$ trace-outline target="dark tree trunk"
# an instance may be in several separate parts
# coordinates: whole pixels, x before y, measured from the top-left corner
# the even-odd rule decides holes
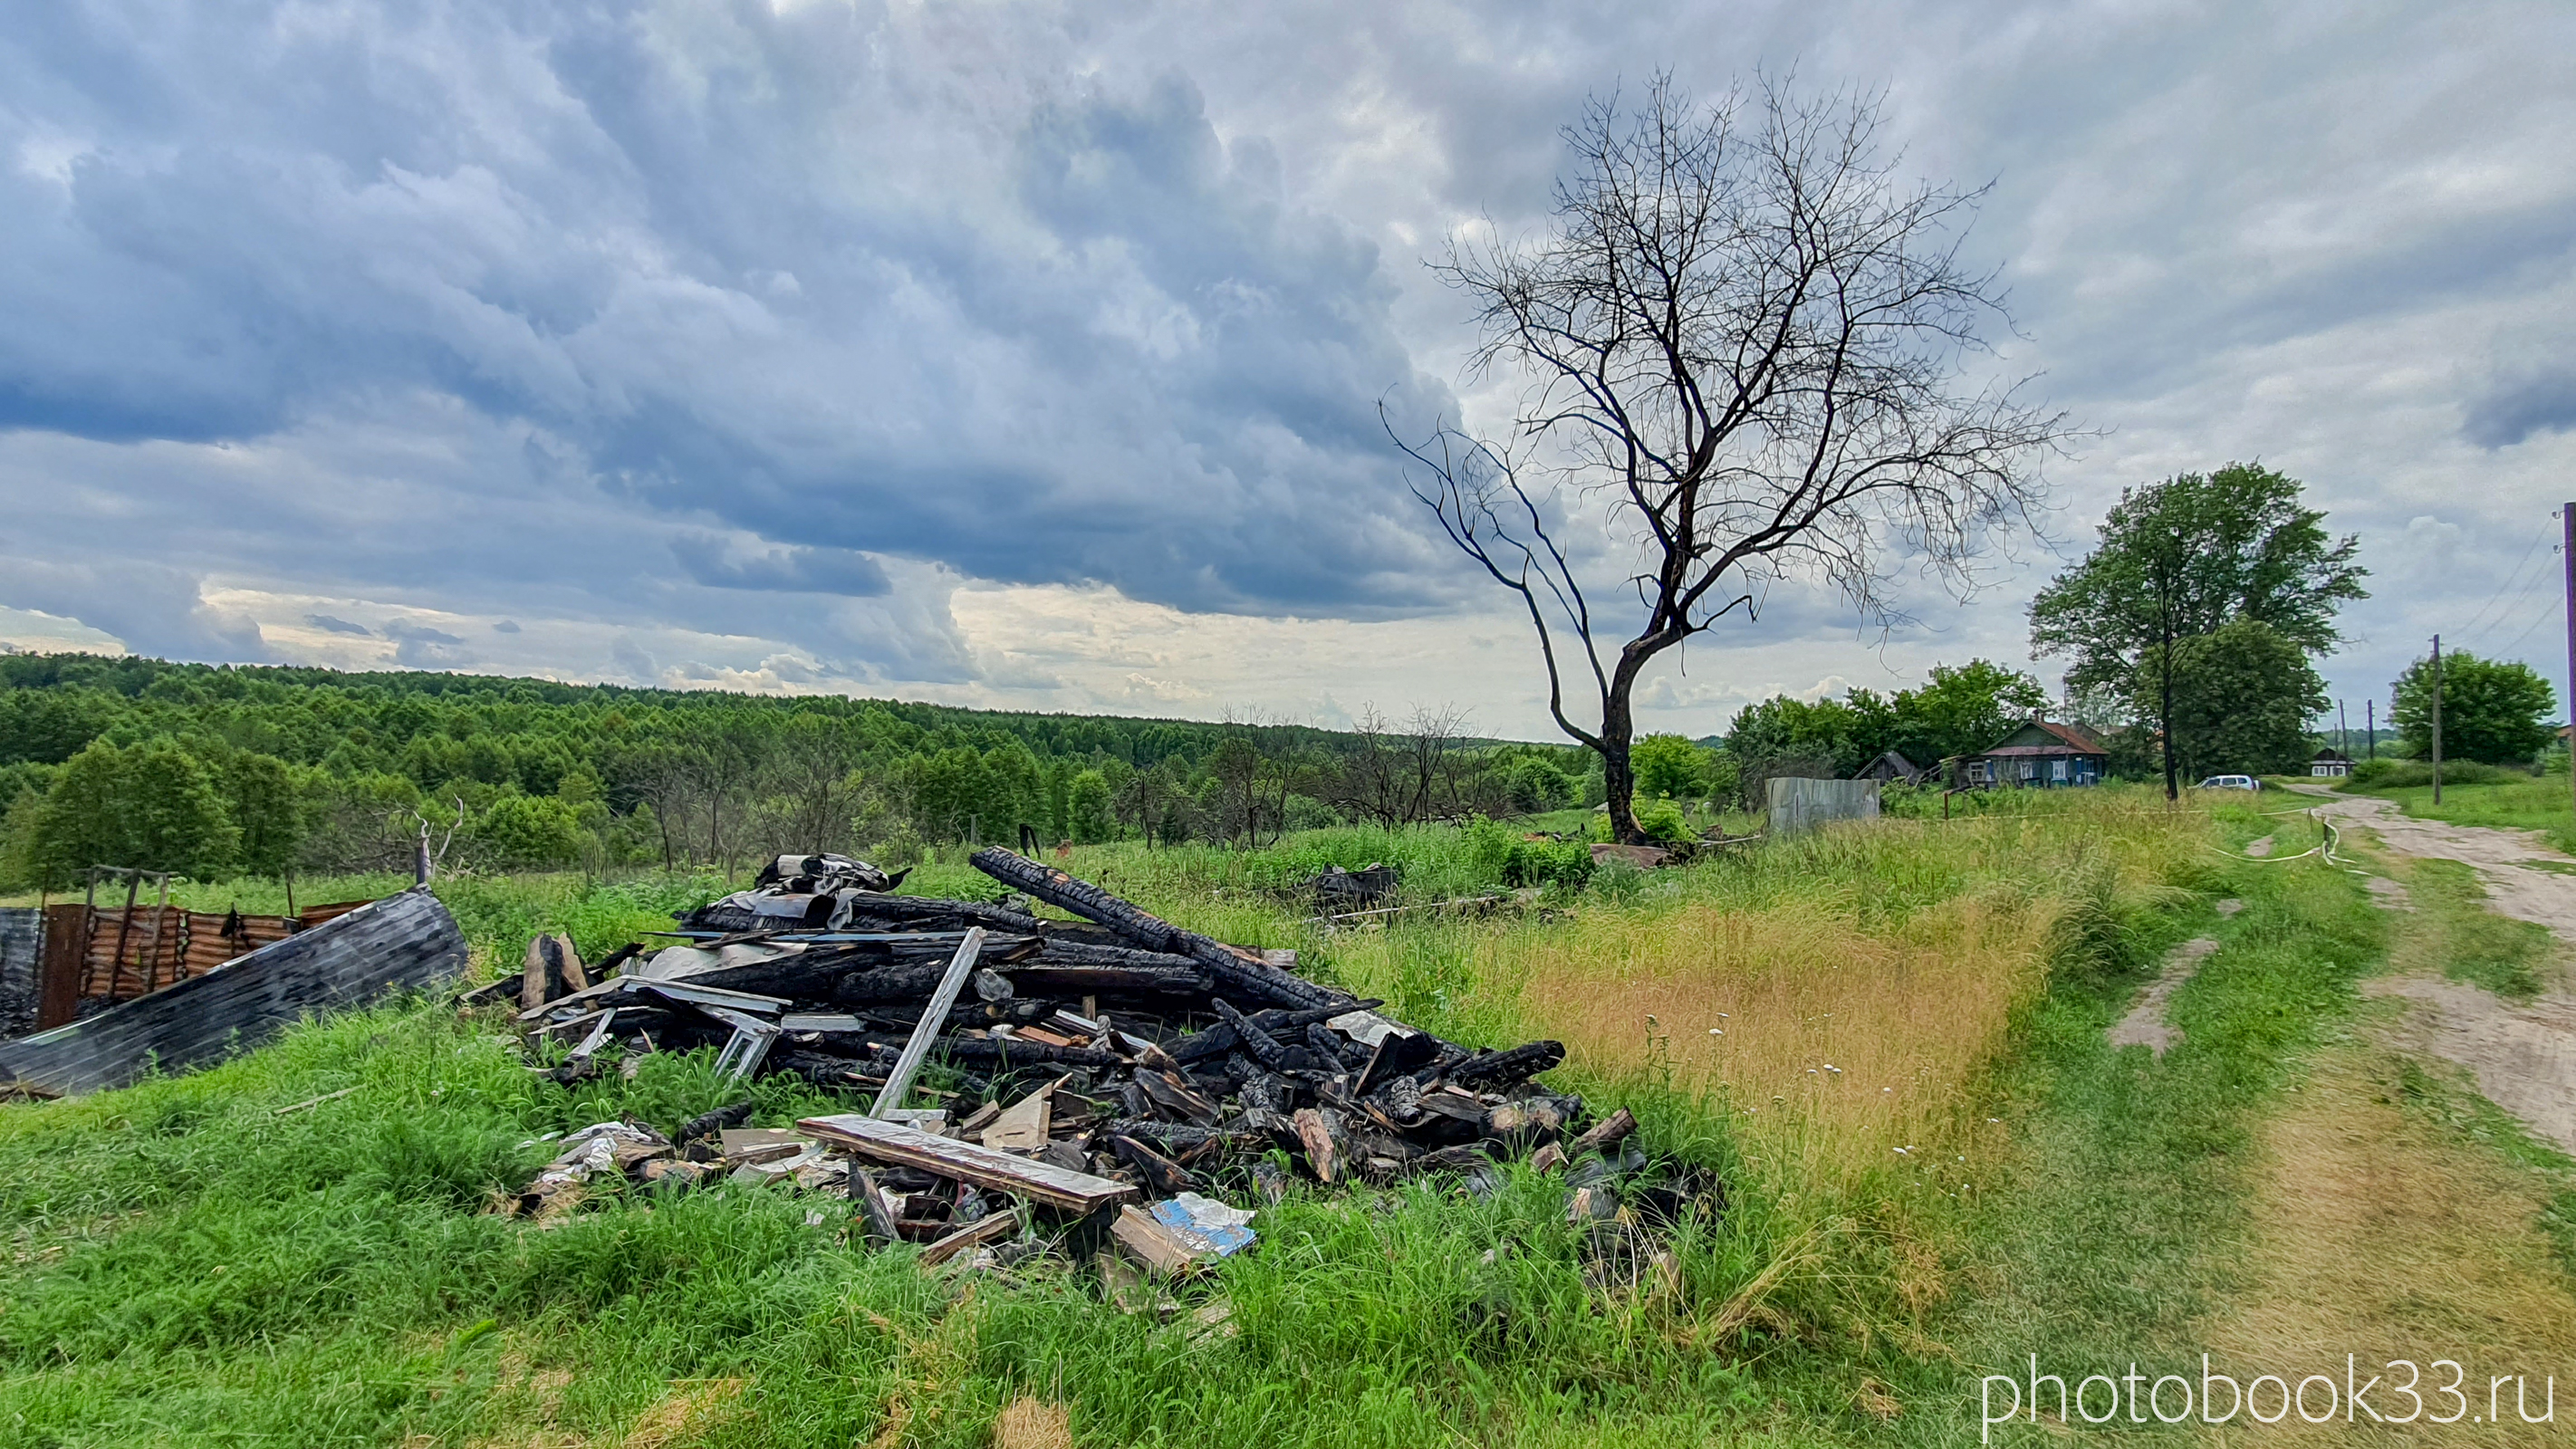
[[[1320,1007],[1350,1000],[1273,966],[1258,956],[1175,926],[1100,887],[993,846],[974,852],[969,862],[985,874],[1041,900],[1108,927],[1149,950],[1186,956],[1207,971],[1220,985],[1253,999],[1295,1007]]]

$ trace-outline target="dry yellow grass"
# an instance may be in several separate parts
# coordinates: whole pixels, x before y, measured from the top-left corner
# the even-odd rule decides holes
[[[996,1419],[993,1429],[993,1449],[1070,1449],[1073,1444],[1068,1407],[1024,1396],[1007,1405]]]
[[[2576,1386],[2576,1299],[2534,1223],[2539,1198],[2533,1179],[2486,1147],[2396,1105],[2396,1060],[2356,1046],[2323,1058],[2306,1086],[2264,1129],[2266,1172],[2254,1209],[2254,1250],[2244,1291],[2212,1326],[2209,1346],[2221,1373],[2341,1373],[2347,1353],[2368,1367],[2402,1357],[2421,1365],[2443,1357],[2465,1365],[2477,1417],[2487,1415],[2486,1375],[2528,1373],[2537,1410],[2542,1377],[2555,1374],[2562,1397]],[[2507,1422],[2375,1430],[2366,1423],[2302,1426],[2295,1414],[2261,1432],[2264,1439],[2332,1438],[2336,1442],[2576,1443],[2576,1419],[2563,1397],[2553,1426],[2515,1423],[2510,1384],[2500,1406]],[[2447,1371],[2425,1370],[2427,1390],[2447,1381]],[[2403,1398],[2382,1412],[2404,1414]],[[2448,1413],[2447,1399],[2428,1412]]]
[[[1583,1074],[1614,1085],[1665,1085],[1726,1120],[1734,1136],[1800,1181],[1835,1187],[1866,1173],[1958,1157],[1966,1087],[2003,1046],[2015,1009],[2044,989],[2062,921],[2087,907],[2087,891],[2138,897],[2206,870],[2209,818],[2117,802],[2066,801],[2035,817],[1989,817],[1949,822],[1889,820],[1828,830],[1812,840],[1655,881],[1639,906],[1585,909],[1559,922],[1441,926],[1333,948],[1353,981],[1392,996],[1427,957],[1446,957],[1441,997],[1468,1020],[1560,1038]]]
[[[1573,1061],[1608,1078],[1648,1067],[1731,1118],[1741,1137],[1812,1179],[1831,1178],[1946,1138],[1962,1085],[2001,1047],[2011,1012],[2044,984],[2047,942],[2056,913],[2049,902],[1995,892],[1941,903],[1884,934],[1867,931],[1847,916],[1806,907],[1737,911],[1695,904],[1638,928],[1591,922],[1523,954],[1524,1009],[1564,1037]]]
[[[621,1442],[627,1449],[666,1449],[698,1440],[719,1424],[731,1422],[742,1414],[744,1407],[737,1402],[747,1382],[741,1377],[682,1381],[672,1385],[672,1393],[649,1409],[627,1432]]]

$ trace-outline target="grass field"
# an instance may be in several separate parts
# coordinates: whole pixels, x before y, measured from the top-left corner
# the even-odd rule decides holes
[[[1519,1169],[1485,1202],[1425,1186],[1355,1198],[1293,1197],[1261,1219],[1262,1245],[1190,1295],[1225,1294],[1240,1333],[1212,1342],[1102,1304],[1085,1275],[1044,1270],[1009,1281],[925,1278],[903,1254],[864,1254],[789,1196],[728,1189],[661,1203],[615,1200],[543,1230],[479,1210],[548,1152],[531,1138],[625,1113],[666,1128],[727,1098],[703,1060],[665,1057],[571,1093],[522,1070],[491,1026],[418,1002],[321,1023],[218,1069],[69,1103],[0,1107],[0,1438],[25,1444],[983,1445],[1012,1400],[1065,1404],[1079,1444],[1951,1444],[1974,1441],[1977,1376],[2035,1351],[2050,1361],[2185,1364],[2209,1341],[2259,1359],[2280,1334],[2238,1313],[2250,1286],[2294,1273],[2265,1184],[2278,1121],[2356,1019],[2355,981],[2387,960],[2389,927],[2348,875],[2317,861],[2258,867],[2224,851],[2264,832],[2297,851],[2308,823],[2235,805],[2170,814],[2145,790],[2025,795],[2012,811],[1842,829],[1688,868],[1548,888],[1538,912],[1319,935],[1277,886],[1317,863],[1398,859],[1425,896],[1478,882],[1480,843],[1465,832],[1326,833],[1265,856],[1097,846],[1069,863],[1191,926],[1271,946],[1433,1028],[1477,1040],[1547,1033],[1569,1043],[1564,1085],[1639,1110],[1652,1147],[1715,1167],[1730,1187],[1725,1217],[1682,1234],[1669,1269],[1605,1271],[1563,1221],[1561,1188]],[[723,883],[549,877],[442,885],[483,959],[510,961],[530,930],[567,925],[590,951]],[[2184,1041],[2159,1061],[2102,1035],[2167,946],[2198,933],[2220,944],[2172,1007]],[[780,1124],[825,1103],[773,1081],[754,1122]],[[917,889],[990,891],[955,861],[924,868]],[[349,1086],[352,1094],[291,1115],[276,1109]],[[2424,1132],[2467,1133],[2410,1107]]]

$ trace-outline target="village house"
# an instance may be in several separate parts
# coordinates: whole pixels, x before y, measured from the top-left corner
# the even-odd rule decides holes
[[[2098,785],[2107,775],[2107,747],[2083,726],[2032,718],[1986,751],[1954,759],[1951,774],[1958,788],[2054,788]]]
[[[2352,761],[2348,755],[2332,747],[2320,748],[2311,761],[2311,777],[2344,777],[2350,774]]]
[[[1928,772],[1914,764],[1899,751],[1889,750],[1862,767],[1852,778],[1863,780],[1875,780],[1884,783],[1901,782],[1910,785],[1919,783]]]

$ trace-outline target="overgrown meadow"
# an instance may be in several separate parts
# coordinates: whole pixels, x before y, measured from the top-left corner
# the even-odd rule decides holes
[[[570,1091],[521,1067],[501,1022],[414,1000],[320,1023],[217,1069],[73,1102],[0,1107],[0,1423],[23,1443],[985,1444],[1001,1407],[1021,1395],[1068,1404],[1079,1443],[1678,1444],[1722,1431],[1787,1443],[1864,1440],[1946,1353],[1987,1193],[2015,1150],[1986,1110],[2045,1002],[2099,1014],[2224,883],[2223,824],[2128,789],[2025,796],[2017,812],[1842,828],[1653,874],[1619,868],[1521,885],[1510,909],[1322,933],[1290,887],[1324,865],[1403,864],[1409,904],[1506,891],[1517,831],[1314,831],[1269,852],[1084,847],[1067,864],[1190,925],[1247,944],[1296,947],[1306,967],[1467,1041],[1553,1034],[1570,1045],[1560,1085],[1640,1113],[1651,1149],[1712,1167],[1729,1186],[1724,1215],[1684,1227],[1667,1259],[1609,1249],[1564,1222],[1562,1188],[1519,1167],[1483,1199],[1437,1181],[1353,1196],[1293,1195],[1260,1219],[1261,1247],[1179,1297],[1231,1300],[1231,1337],[1105,1302],[1088,1272],[1045,1267],[1007,1277],[925,1276],[906,1252],[862,1252],[838,1216],[784,1193],[729,1188],[659,1202],[612,1197],[549,1229],[493,1215],[487,1204],[550,1155],[541,1136],[624,1114],[664,1129],[735,1097],[702,1057],[660,1056]],[[529,932],[565,928],[592,955],[727,887],[717,876],[593,880],[570,876],[459,878],[439,887],[474,941],[478,972],[513,967]],[[762,1126],[842,1105],[781,1079],[757,1088]],[[932,861],[907,889],[991,895],[962,862]]]

